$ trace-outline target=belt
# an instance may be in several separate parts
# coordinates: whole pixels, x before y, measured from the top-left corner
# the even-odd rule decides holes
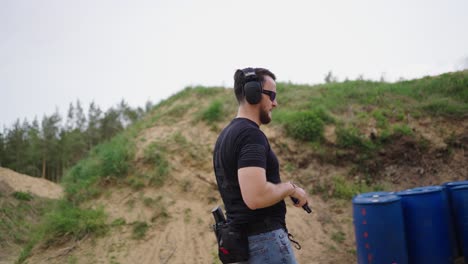
[[[280,221],[276,219],[272,219],[268,218],[263,220],[254,222],[249,222],[251,223],[246,224],[245,229],[247,236],[257,235],[259,234],[268,232],[279,229],[285,229],[285,228],[284,224]]]

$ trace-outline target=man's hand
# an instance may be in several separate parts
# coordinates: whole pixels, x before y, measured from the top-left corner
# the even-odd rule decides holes
[[[296,207],[301,207],[308,203],[307,202],[308,198],[306,193],[304,190],[293,183],[292,182],[288,182],[291,184],[292,188],[292,190],[289,196],[296,199],[298,201],[294,203],[295,208]]]

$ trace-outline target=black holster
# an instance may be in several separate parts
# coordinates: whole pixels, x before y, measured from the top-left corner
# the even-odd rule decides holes
[[[224,215],[220,207],[218,207],[212,210],[212,212],[216,222],[213,226],[214,231],[217,239],[218,245],[218,255],[220,259],[223,264],[239,262],[246,261],[249,259],[249,251],[248,240],[246,232],[241,228],[233,225],[225,221]]]

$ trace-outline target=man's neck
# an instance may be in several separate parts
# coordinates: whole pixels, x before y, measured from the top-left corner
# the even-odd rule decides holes
[[[254,122],[259,126],[261,125],[260,119],[258,114],[253,106],[249,105],[240,105],[238,109],[237,118],[245,118],[250,120]]]

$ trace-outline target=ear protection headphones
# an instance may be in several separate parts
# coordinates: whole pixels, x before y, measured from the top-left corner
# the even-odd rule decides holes
[[[246,99],[249,104],[257,104],[261,101],[263,88],[258,76],[256,74],[254,69],[252,68],[246,68],[241,70],[244,74],[245,78],[245,83],[243,88],[244,90],[244,94]]]

